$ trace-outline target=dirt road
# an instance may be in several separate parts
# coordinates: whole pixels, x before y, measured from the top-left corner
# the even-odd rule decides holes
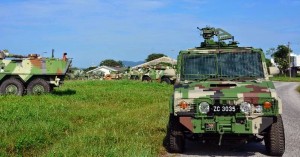
[[[286,148],[284,156],[288,157],[293,156],[300,156],[300,148],[299,150],[300,141],[300,95],[295,89],[300,83],[275,82],[276,89],[278,94],[281,98],[283,102],[284,107],[283,108],[283,119],[285,131],[286,144]],[[263,142],[259,143],[251,143],[236,145],[238,144],[226,144],[220,147],[216,145],[208,144],[204,144],[200,142],[196,142],[186,141],[186,150],[184,154],[168,154],[167,156],[195,157],[198,156],[267,156],[266,154],[265,147]]]

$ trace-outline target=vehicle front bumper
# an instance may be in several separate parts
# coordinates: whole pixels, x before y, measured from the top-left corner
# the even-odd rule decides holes
[[[241,134],[259,134],[264,131],[264,130],[270,126],[271,126],[275,119],[276,118],[270,117],[260,117],[250,118],[252,117],[237,118],[234,116],[225,116],[203,117],[196,118],[192,117],[188,117],[180,116],[179,119],[181,124],[186,128],[193,133],[215,133],[222,134],[226,133]]]

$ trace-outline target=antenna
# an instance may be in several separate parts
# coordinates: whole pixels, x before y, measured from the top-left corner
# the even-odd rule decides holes
[[[51,57],[54,58],[54,49],[52,49],[52,53]]]

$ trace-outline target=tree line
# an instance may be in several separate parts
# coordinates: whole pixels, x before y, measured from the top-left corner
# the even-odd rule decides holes
[[[285,70],[289,68],[289,53],[291,53],[293,52],[291,48],[290,48],[285,45],[278,45],[277,48],[270,48],[266,51],[266,55],[267,55],[271,56],[279,69],[281,74],[283,74]],[[109,59],[105,59],[99,63],[99,66],[121,67],[122,67],[126,66],[119,60]],[[155,59],[160,58],[167,55],[160,53],[153,53],[149,55],[148,55],[144,62],[148,62]],[[266,58],[266,63],[267,67],[273,66],[270,59]],[[94,68],[96,67],[90,67],[86,69],[89,70],[90,70]]]
[[[103,66],[118,67],[124,67],[124,65],[121,60],[117,61],[112,59],[107,59],[102,61],[101,61],[99,65],[99,66]],[[162,58],[160,57],[167,56],[161,53],[153,53],[149,55],[148,55],[146,59],[145,58],[145,62],[147,62],[151,61],[155,59]]]
[[[283,74],[285,70],[289,68],[289,62],[290,56],[289,54],[293,52],[292,49],[285,45],[278,45],[277,48],[271,48],[266,51],[266,54],[271,56],[274,60],[274,61],[277,65],[278,69],[279,69],[281,74]],[[273,66],[270,60],[270,59],[266,59],[267,67]]]

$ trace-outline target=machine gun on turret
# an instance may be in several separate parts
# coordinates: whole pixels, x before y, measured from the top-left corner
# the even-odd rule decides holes
[[[13,54],[11,53],[7,50],[0,50],[0,59],[11,58],[28,58],[33,56],[33,54],[29,54],[28,56],[20,55]]]
[[[208,27],[208,26],[200,29],[198,26],[197,29],[198,29],[202,32],[201,34],[204,39],[204,42],[201,42],[201,47],[211,47],[215,48],[226,47],[237,47],[237,44],[240,44],[236,41],[234,41],[234,36],[231,35],[231,34],[220,28]],[[228,44],[223,41],[227,40],[231,39],[233,40],[228,43]],[[214,36],[216,36],[218,37],[218,41],[214,41]]]

